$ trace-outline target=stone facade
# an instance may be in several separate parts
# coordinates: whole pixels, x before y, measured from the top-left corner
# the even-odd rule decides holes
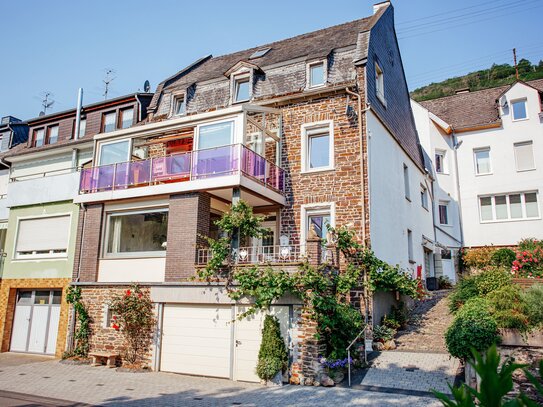
[[[17,289],[39,289],[43,288],[50,289],[63,289],[60,316],[55,356],[60,357],[65,349],[68,322],[69,306],[66,301],[66,289],[70,282],[70,279],[3,279],[0,283],[0,336],[1,352],[9,351],[11,338],[17,293]]]

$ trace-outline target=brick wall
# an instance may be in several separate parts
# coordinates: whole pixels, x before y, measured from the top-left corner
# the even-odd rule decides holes
[[[195,270],[196,256],[197,248],[205,243],[201,237],[209,235],[210,215],[210,196],[206,193],[188,193],[190,194],[171,195],[169,203],[169,214],[167,243],[168,241],[166,264],[165,281],[174,281],[187,280],[194,276]]]
[[[66,302],[65,293],[67,287],[71,279],[3,279],[0,284],[0,334],[1,352],[9,351],[12,331],[17,289],[37,289],[41,288],[54,289],[63,289],[60,316],[55,356],[60,357],[64,351],[67,331],[69,306]]]
[[[103,210],[103,204],[91,204],[86,207],[86,211],[80,217],[78,230],[81,230],[81,223],[84,222],[84,228],[83,235],[79,234],[77,238],[76,249],[76,258],[78,257],[81,252],[81,257],[74,262],[74,279],[76,279],[80,267],[79,281],[86,282],[93,282],[97,281],[99,255],[101,247],[100,246],[102,232]],[[82,249],[79,248],[82,243]]]

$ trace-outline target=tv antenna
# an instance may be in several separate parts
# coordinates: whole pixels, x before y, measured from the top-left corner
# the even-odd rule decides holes
[[[47,110],[51,108],[54,105],[55,101],[51,98],[54,96],[51,92],[47,91],[43,91],[45,92],[42,92],[42,98],[41,102],[42,106],[42,111],[40,111],[39,116],[43,116],[47,114]]]
[[[107,100],[109,91],[109,87],[110,83],[117,78],[114,76],[115,72],[114,70],[110,68],[106,68],[105,71],[105,79],[103,79],[103,82],[105,86],[103,96],[104,96],[104,100]]]

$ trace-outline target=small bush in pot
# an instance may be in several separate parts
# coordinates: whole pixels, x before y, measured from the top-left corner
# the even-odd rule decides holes
[[[283,339],[281,335],[280,326],[279,322],[276,317],[270,315],[266,315],[262,332],[262,340],[258,356],[258,361],[256,371],[259,378],[265,381],[272,380],[279,372],[285,372],[288,366],[288,353]]]

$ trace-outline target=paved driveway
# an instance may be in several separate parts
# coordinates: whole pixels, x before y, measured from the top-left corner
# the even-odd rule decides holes
[[[0,390],[14,392],[104,406],[183,406],[196,407],[240,405],[266,407],[292,406],[307,407],[331,405],[391,406],[441,406],[436,400],[430,397],[423,397],[339,388],[328,389],[319,387],[284,386],[280,388],[266,388],[256,384],[234,382],[226,380],[194,377],[164,373],[123,373],[103,367],[67,365],[51,360],[44,361],[39,359],[19,365],[4,365],[3,361],[10,358],[0,353]]]

